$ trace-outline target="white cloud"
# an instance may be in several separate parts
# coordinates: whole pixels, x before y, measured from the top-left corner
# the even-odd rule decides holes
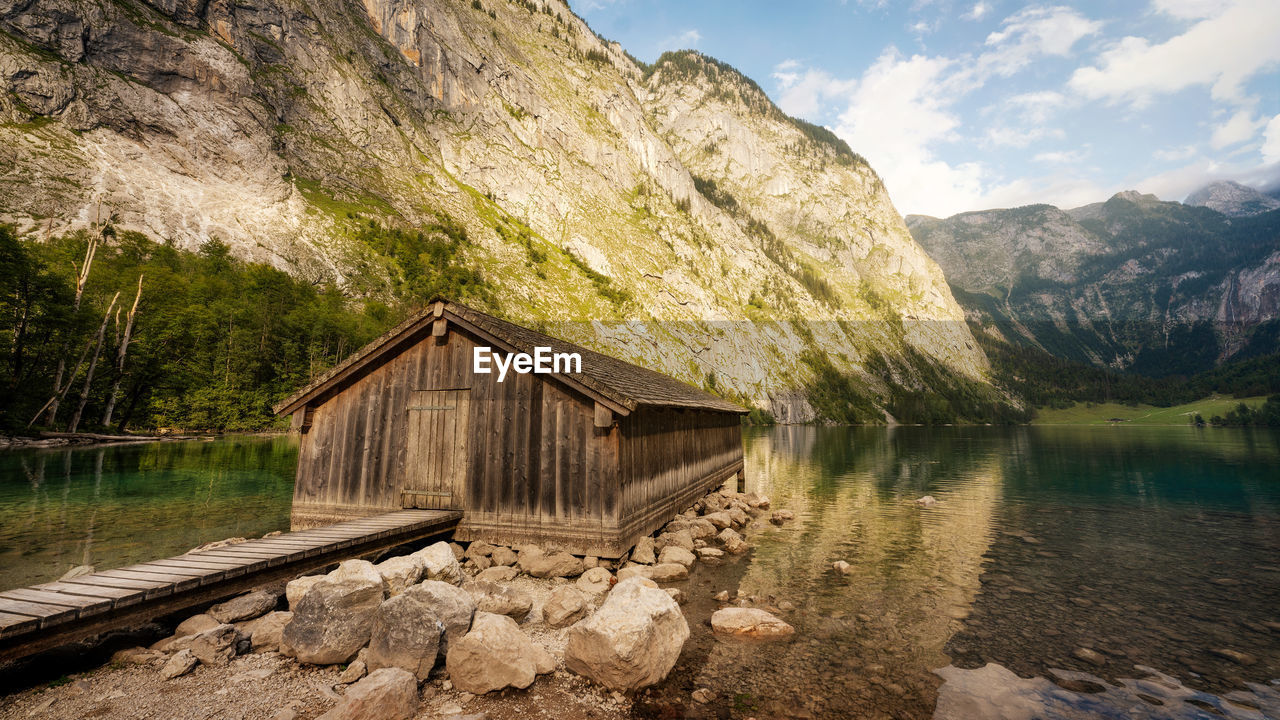
[[[1183,20],[1189,20],[1200,19],[1218,14],[1230,4],[1230,0],[1153,0],[1152,5],[1153,10]]]
[[[1034,142],[1049,139],[1061,140],[1066,138],[1065,132],[1059,128],[1031,127],[1014,127],[1001,126],[988,128],[983,136],[983,140],[989,145],[999,147],[1026,148]]]
[[[1084,160],[1088,153],[1086,149],[1083,148],[1072,151],[1048,151],[1035,154],[1032,159],[1037,162],[1048,164],[1060,165],[1077,164]]]
[[[1280,113],[1269,121],[1264,132],[1264,142],[1261,148],[1261,154],[1265,163],[1280,163]]]
[[[1232,115],[1227,121],[1215,127],[1210,140],[1210,145],[1215,149],[1221,149],[1250,140],[1256,135],[1257,131],[1266,124],[1265,119],[1259,120],[1254,120],[1252,112],[1248,110],[1240,110]]]
[[[1125,37],[1101,54],[1098,65],[1076,69],[1069,82],[1070,87],[1087,98],[1130,103],[1141,108],[1156,95],[1171,93],[1196,85],[1208,85],[1215,100],[1245,103],[1243,84],[1254,75],[1280,62],[1280,3],[1275,0],[1239,0],[1219,15],[1199,21],[1182,34],[1156,45],[1141,37]]]
[[[1183,145],[1183,146],[1164,148],[1156,151],[1152,154],[1156,159],[1167,162],[1175,162],[1188,159],[1196,155],[1198,149],[1193,145]]]
[[[963,17],[969,20],[976,21],[980,20],[989,13],[992,8],[987,2],[977,2]]]
[[[700,32],[696,29],[690,29],[676,35],[670,36],[662,40],[659,44],[659,50],[670,50],[689,49],[696,48],[702,37]]]
[[[1003,20],[1001,29],[988,35],[984,44],[991,49],[979,57],[977,64],[981,71],[1007,77],[1022,69],[1038,56],[1068,56],[1078,41],[1101,30],[1102,23],[1088,19],[1072,8],[1060,6],[1052,7],[1033,6],[1022,10]]]
[[[1211,159],[1200,159],[1186,165],[1139,180],[1132,186],[1144,193],[1153,193],[1163,199],[1180,201],[1192,192],[1209,183],[1220,180],[1232,180],[1254,187],[1265,187],[1280,177],[1280,162],[1272,161],[1264,165],[1225,163]]]
[[[794,61],[785,61],[776,66],[772,76],[778,83],[782,91],[777,100],[778,106],[788,114],[801,117],[814,117],[819,115],[825,104],[833,99],[846,97],[856,85],[856,81],[840,80],[821,70],[811,69],[800,71],[799,64]]]
[[[1040,124],[1046,122],[1055,111],[1067,105],[1068,101],[1066,97],[1057,91],[1035,91],[1012,96],[1006,100],[1006,105],[1013,111],[1018,113],[1027,122],[1034,124]]]

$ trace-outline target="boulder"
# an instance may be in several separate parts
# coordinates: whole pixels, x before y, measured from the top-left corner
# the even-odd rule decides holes
[[[658,560],[658,564],[669,564],[674,563],[682,565],[687,568],[691,567],[696,559],[694,553],[676,546],[668,546],[663,549]]]
[[[726,528],[717,536],[726,551],[732,554],[740,554],[746,551],[749,547],[740,534],[731,528]]]
[[[520,569],[531,576],[539,578],[558,577],[574,577],[580,575],[584,569],[580,559],[564,551],[543,552],[540,548],[529,547],[519,552],[518,563]]]
[[[717,512],[724,509],[728,503],[727,498],[718,493],[712,493],[703,497],[701,501],[703,515]]]
[[[727,511],[718,511],[703,516],[703,519],[714,525],[717,530],[721,530],[725,528],[730,527],[733,523],[731,516]]]
[[[596,567],[585,570],[576,582],[576,587],[581,591],[591,596],[599,598],[607,594],[612,586],[612,575],[605,567]]]
[[[474,580],[463,586],[475,602],[477,610],[489,613],[508,616],[518,620],[523,619],[531,610],[533,602],[528,593],[518,589],[496,583]]]
[[[484,541],[471,542],[464,553],[464,559],[473,559],[481,557],[489,557],[496,547]]]
[[[211,607],[207,614],[220,623],[234,623],[259,617],[274,609],[278,603],[279,595],[265,590],[256,590]]]
[[[660,550],[672,545],[691,551],[695,548],[692,535],[689,529],[684,529],[676,532],[664,533],[657,538],[654,545]]]
[[[594,568],[600,566],[600,559],[596,556],[586,556],[582,558],[584,570]]]
[[[413,674],[399,668],[384,668],[370,673],[350,687],[336,706],[320,716],[318,720],[410,720],[417,713],[419,705],[418,684]]]
[[[301,662],[315,664],[348,663],[369,640],[376,613],[384,598],[384,586],[382,578],[371,563],[361,560],[349,560],[309,589],[294,609],[294,617],[285,625],[281,638],[281,652]]]
[[[581,619],[586,613],[587,605],[585,596],[574,587],[563,586],[554,590],[543,605],[543,613],[544,623],[550,627],[555,628],[567,627]]]
[[[190,651],[203,665],[218,666],[226,665],[236,655],[237,645],[240,639],[240,633],[234,625],[223,624],[197,634],[192,640]]]
[[[287,584],[285,592],[287,604],[291,609],[295,608],[305,594],[313,585],[326,577],[325,575],[312,575],[297,578]]]
[[[618,582],[636,577],[648,578],[651,566],[641,565],[629,565],[619,569],[617,576]]]
[[[440,639],[439,657],[444,658],[449,643],[464,636],[470,627],[477,608],[472,596],[465,590],[459,587],[445,582],[428,580],[409,589],[405,594],[415,596],[430,605],[434,614],[444,626],[444,631]]]
[[[362,660],[358,658],[353,661],[343,670],[338,679],[338,684],[350,684],[355,682],[367,675],[368,671],[367,664]]]
[[[147,666],[159,660],[164,658],[164,654],[151,649],[139,647],[133,647],[120,650],[112,654],[110,661],[114,664]]]
[[[647,578],[659,583],[665,583],[676,582],[687,579],[689,575],[688,567],[679,563],[661,563],[648,568]]]
[[[715,536],[717,532],[716,526],[711,522],[703,518],[696,518],[689,523],[687,528],[694,540],[705,539],[710,538]]]
[[[751,517],[743,510],[735,507],[725,511],[730,517],[733,526],[738,527],[743,527],[751,522]]]
[[[478,695],[508,687],[526,688],[533,683],[537,673],[540,656],[533,644],[510,617],[479,611],[473,621],[471,630],[462,638],[451,644],[446,659],[446,669],[455,688]]]
[[[618,583],[598,610],[590,617],[569,628],[564,657],[566,666],[570,671],[589,678],[610,689],[623,690],[643,688],[661,682],[673,667],[689,634],[689,628],[677,603],[665,591],[645,585],[642,579],[632,578]]]
[[[385,591],[388,597],[399,595],[406,589],[420,581],[425,570],[425,566],[421,558],[410,555],[393,557],[374,566],[382,578]]]
[[[464,560],[465,552],[462,546],[456,542],[450,542],[449,546],[455,557],[460,563]]]
[[[852,566],[848,563],[842,560],[834,561],[832,567],[838,573],[842,575],[849,575],[852,571]]]
[[[789,637],[794,634],[794,627],[768,612],[755,608],[731,607],[718,610],[712,614],[711,622],[714,634],[763,639],[776,639]]]
[[[666,588],[665,590],[671,598],[681,605],[685,604],[687,598],[685,593],[680,588]]]
[[[420,558],[423,563],[424,571],[421,579],[442,581],[457,585],[461,584],[463,575],[459,563],[448,543],[441,541],[415,552],[411,556]]]
[[[385,600],[378,609],[371,629],[367,657],[367,666],[371,669],[398,667],[413,673],[420,680],[426,680],[436,661],[444,625],[434,612],[429,596],[407,592]]]
[[[717,548],[707,547],[697,548],[696,553],[699,558],[706,559],[710,558],[713,559],[722,558],[724,554],[723,550]]]
[[[770,518],[770,522],[776,525],[781,525],[786,522],[794,520],[794,513],[789,510],[778,510],[773,512]]]
[[[656,563],[656,559],[654,545],[654,539],[650,536],[643,536],[637,543],[631,554],[631,560],[637,563],[647,565]]]
[[[174,654],[166,663],[161,671],[161,675],[166,679],[173,679],[189,673],[199,662],[198,658],[188,649],[184,649]]]
[[[771,504],[771,500],[767,496],[759,495],[755,493],[746,493],[744,500],[750,508],[755,509],[764,510],[769,508]]]
[[[495,547],[489,557],[494,566],[511,566],[515,565],[518,559],[518,554],[510,548],[506,547]]]
[[[249,636],[251,643],[252,652],[266,652],[278,650],[283,629],[293,617],[293,613],[285,611],[273,611],[263,616],[244,623],[239,626],[242,635]]]
[[[483,570],[476,575],[476,580],[492,582],[506,582],[512,580],[518,576],[519,572],[516,568],[508,566],[495,566]]]
[[[207,614],[198,614],[190,617],[179,624],[175,630],[174,635],[176,637],[191,636],[218,626],[222,624],[211,616]]]

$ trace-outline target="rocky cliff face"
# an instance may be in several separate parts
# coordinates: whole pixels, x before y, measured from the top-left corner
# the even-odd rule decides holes
[[[1255,215],[1280,208],[1280,199],[1264,194],[1256,189],[1233,181],[1214,182],[1188,195],[1184,201],[1186,205],[1207,207],[1228,216],[1235,217]]]
[[[858,378],[872,395],[892,383],[912,387],[926,382],[921,364],[980,381],[987,367],[939,270],[909,236],[874,172],[838,141],[782,115],[750,81],[700,56],[671,56],[651,70],[639,66],[556,0],[302,2],[195,0],[0,0],[0,218],[35,236],[81,228],[111,214],[118,225],[190,248],[217,237],[237,253],[315,280],[339,282],[353,293],[392,293],[394,268],[383,249],[366,241],[370,226],[418,230],[452,222],[466,229],[465,259],[495,291],[472,300],[509,317],[609,351],[798,421],[814,417],[804,389],[814,378],[814,357]]]
[[[1197,372],[1233,356],[1277,351],[1276,330],[1280,323],[1280,211],[1233,218],[1208,208],[1161,201],[1129,190],[1106,201],[1063,212],[1047,205],[960,214],[944,220],[919,216],[907,218],[914,237],[940,262],[969,317],[1008,340],[1033,344],[1062,357],[1153,374]]]

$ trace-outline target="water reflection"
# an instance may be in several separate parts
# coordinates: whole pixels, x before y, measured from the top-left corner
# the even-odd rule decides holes
[[[235,535],[256,535],[287,527],[296,457],[296,442],[287,438],[236,437],[210,442],[161,443],[80,449],[0,451],[0,589],[53,580],[75,565],[93,565],[105,569],[179,553],[201,543]]]
[[[748,488],[771,496],[775,507],[796,511],[795,523],[760,531],[749,559],[716,567],[702,564],[688,585],[692,637],[676,673],[639,712],[644,716],[732,717],[931,717],[937,703],[942,670],[953,673],[943,695],[954,703],[958,687],[983,687],[982,682],[959,682],[986,666],[1032,679],[1088,670],[1105,685],[1085,689],[1123,688],[1127,679],[1146,677],[1134,665],[1151,665],[1177,679],[1192,702],[1203,689],[1218,697],[1279,676],[1280,538],[1276,532],[1280,444],[1274,434],[1182,428],[865,428],[786,427],[747,432]],[[715,640],[702,622],[719,606],[710,596],[723,588],[753,598],[759,607],[794,602],[796,611],[782,614],[798,628],[795,642],[779,645],[746,645]],[[1135,694],[1107,689],[1079,707],[1112,703],[1120,716]],[[715,689],[718,701],[702,707],[687,700],[698,686]],[[852,575],[839,577],[830,566],[840,558],[854,565]],[[1082,647],[1107,657],[1102,667],[1075,654]],[[917,508],[912,501],[928,493],[940,501],[930,509]],[[1058,717],[1047,704],[1039,713],[1009,717]]]

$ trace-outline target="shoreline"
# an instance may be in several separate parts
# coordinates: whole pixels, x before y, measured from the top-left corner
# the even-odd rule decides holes
[[[223,432],[168,434],[115,434],[80,432],[74,433],[43,431],[33,435],[0,435],[0,450],[21,449],[72,448],[81,449],[97,447],[130,445],[160,442],[176,442],[197,440],[210,441],[234,436],[267,437],[286,435],[288,431],[263,431]]]

